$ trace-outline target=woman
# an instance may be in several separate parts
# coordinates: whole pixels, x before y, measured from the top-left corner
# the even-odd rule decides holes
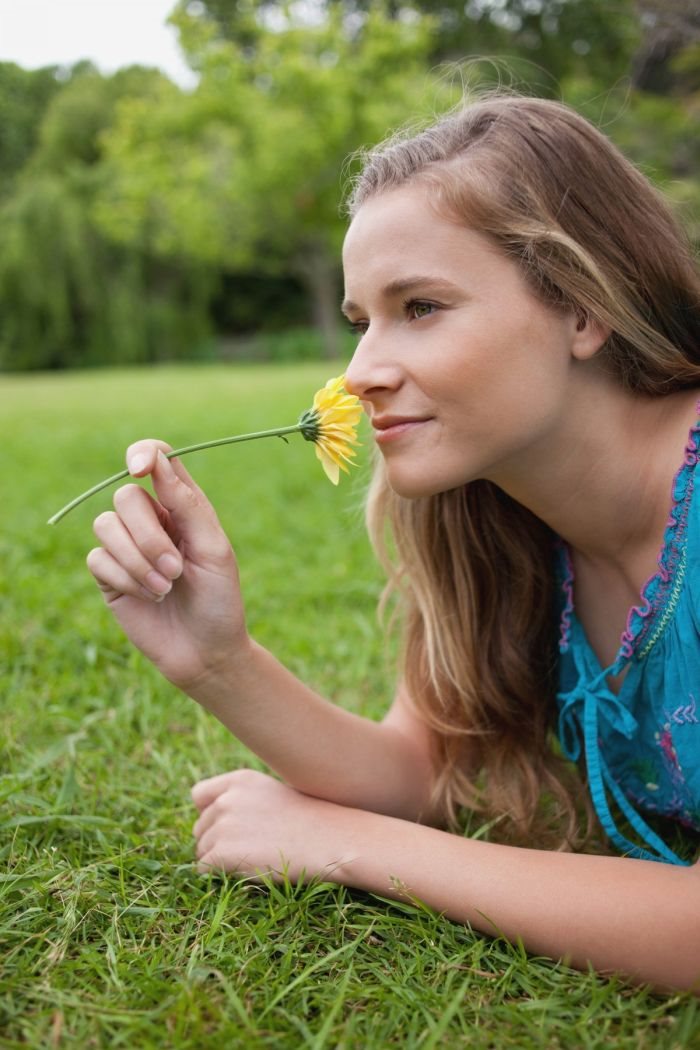
[[[346,389],[364,401],[381,455],[369,500],[369,523],[378,546],[390,521],[398,561],[389,569],[405,613],[404,674],[387,717],[378,724],[335,708],[296,679],[247,635],[232,551],[207,500],[178,462],[166,460],[160,441],[138,442],[126,454],[132,476],[152,475],[156,500],[134,485],[117,491],[114,512],[99,516],[89,566],[124,630],[168,678],[213,713],[282,778],[238,770],[194,785],[199,864],[253,875],[285,869],[292,880],[313,876],[396,897],[410,893],[456,921],[522,940],[529,950],[669,988],[700,988],[700,867],[686,865],[649,826],[644,810],[700,828],[700,728],[693,690],[700,689],[700,496],[694,498],[700,365],[700,281],[687,247],[659,196],[606,139],[565,106],[541,100],[496,96],[481,100],[412,138],[396,140],[371,153],[354,188],[344,252],[345,313],[361,339],[346,374]],[[542,827],[547,814],[560,825],[560,846],[585,844],[584,792],[550,744],[554,727],[566,758],[578,759],[602,828],[626,857],[554,851]],[[446,832],[464,805],[497,819],[498,842],[472,841]],[[622,809],[631,831],[611,812],[611,800]]]

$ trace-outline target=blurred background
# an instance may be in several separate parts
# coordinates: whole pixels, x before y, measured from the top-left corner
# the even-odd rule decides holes
[[[325,0],[279,3],[262,0],[185,0],[164,9],[175,57],[171,64],[149,60],[147,40],[139,36],[138,3],[97,0],[82,6],[93,33],[115,37],[115,16],[133,48],[118,68],[95,63],[95,50],[66,63],[59,50],[61,12],[69,3],[49,2],[55,29],[37,19],[33,31],[50,56],[53,36],[57,57],[22,61],[8,51],[13,21],[32,6],[2,1],[0,25],[0,370],[7,372],[176,361],[256,361],[334,358],[347,348],[338,310],[340,295],[339,251],[345,224],[340,200],[356,164],[351,154],[410,121],[418,121],[453,106],[467,88],[498,83],[524,92],[563,99],[594,120],[672,198],[692,239],[700,243],[700,1],[690,0],[435,0],[423,3]]]

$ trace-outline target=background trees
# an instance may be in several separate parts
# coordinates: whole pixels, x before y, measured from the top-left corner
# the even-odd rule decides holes
[[[346,158],[360,146],[377,140],[411,113],[426,112],[426,102],[436,103],[426,75],[433,25],[429,17],[408,20],[388,18],[383,10],[372,10],[352,24],[338,6],[329,9],[316,23],[302,22],[290,10],[277,7],[259,20],[252,18],[237,38],[222,35],[214,22],[182,4],[174,16],[186,54],[201,78],[197,89],[186,97],[163,94],[158,106],[136,97],[121,107],[118,120],[104,139],[104,163],[109,176],[100,214],[107,231],[128,241],[150,226],[157,246],[165,255],[199,259],[229,273],[290,274],[305,288],[315,323],[323,330],[329,352],[335,352],[338,320],[338,258],[344,223],[339,207],[343,176],[353,170]]]
[[[7,368],[51,368],[113,362],[147,361],[192,356],[208,331],[207,316],[210,288],[196,259],[171,261],[152,250],[143,237],[120,242],[104,232],[97,218],[108,172],[103,162],[102,136],[115,121],[118,104],[128,97],[154,100],[160,90],[177,91],[159,72],[132,67],[107,78],[83,63],[61,84],[54,70],[39,71],[41,92],[34,87],[32,118],[19,121],[15,157],[24,154],[24,163],[18,166],[11,153],[6,167],[4,154],[0,178],[0,226],[3,232],[0,256],[0,366]]]
[[[322,333],[326,353],[337,352],[338,254],[345,222],[339,208],[344,181],[353,174],[352,153],[413,118],[420,120],[455,103],[465,79],[492,82],[504,77],[523,90],[564,98],[598,121],[648,172],[670,190],[696,236],[700,210],[700,18],[693,0],[474,0],[428,0],[419,4],[357,0],[308,0],[303,5],[262,0],[180,0],[172,15],[185,55],[198,76],[197,88],[185,92],[156,71],[132,67],[107,78],[84,62],[62,76],[57,68],[30,72],[0,63],[0,220],[4,234],[0,263],[0,368],[35,368],[215,355],[247,333],[313,323]],[[487,55],[504,61],[464,61]],[[297,344],[321,346],[309,336]]]

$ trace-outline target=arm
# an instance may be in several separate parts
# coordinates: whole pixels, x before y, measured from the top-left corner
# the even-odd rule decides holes
[[[467,923],[486,934],[502,934],[511,941],[520,939],[528,951],[560,959],[581,970],[590,964],[598,973],[619,973],[661,989],[692,989],[700,993],[700,870],[616,857],[580,855],[503,846],[458,837],[433,829],[380,818],[371,828],[372,855],[368,849],[340,870],[342,879],[364,890],[376,889],[394,871],[414,895],[455,921]],[[387,890],[390,896],[400,896],[395,889]]]
[[[466,839],[437,829],[304,796],[260,773],[242,771],[196,784],[192,794],[201,814],[194,828],[200,868],[219,867],[247,874],[285,870],[292,882],[312,875],[395,899],[417,898],[456,922],[465,923],[489,935],[503,935],[512,941],[521,939],[526,949],[585,969],[589,964],[601,973],[619,973],[662,990],[691,989],[700,994],[700,865],[688,868],[623,858],[569,854],[504,846]]]
[[[379,724],[331,704],[307,687],[262,647],[251,641],[245,657],[204,685],[189,689],[190,695],[217,717],[231,732],[298,791],[333,802],[426,823],[442,823],[441,814],[429,804],[434,775],[430,741],[426,727],[411,713],[405,692],[401,688],[386,718]]]
[[[142,456],[134,475],[151,474],[157,500],[137,485],[124,486],[115,493],[115,511],[98,516],[94,529],[102,545],[89,553],[88,564],[110,607],[131,641],[177,686],[204,706],[283,778],[302,792],[346,805],[383,812],[410,819],[439,820],[439,815],[430,809],[433,768],[428,734],[411,712],[401,692],[386,721],[378,723],[356,716],[327,702],[300,681],[247,635],[234,554],[209,502],[179,461],[169,461],[157,451],[168,447],[150,440],[131,447],[128,457]]]

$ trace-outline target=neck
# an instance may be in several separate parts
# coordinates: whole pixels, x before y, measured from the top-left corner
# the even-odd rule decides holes
[[[566,541],[577,555],[593,562],[615,566],[637,577],[634,567],[652,551],[656,557],[670,506],[672,478],[682,462],[688,432],[696,417],[697,390],[686,390],[663,397],[653,398],[630,394],[599,375],[580,385],[566,413],[536,447],[525,450],[515,469],[494,481],[547,524]]]

